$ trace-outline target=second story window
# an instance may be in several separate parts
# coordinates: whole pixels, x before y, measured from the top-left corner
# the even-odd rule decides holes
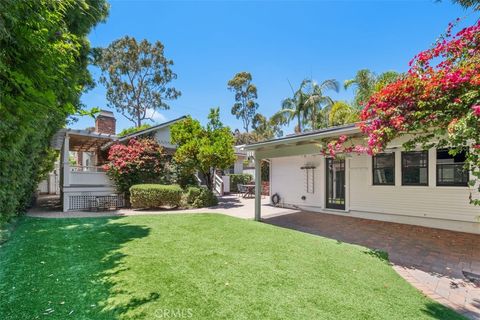
[[[373,185],[395,185],[395,153],[382,153],[384,154],[379,154],[373,157]]]
[[[454,156],[450,155],[448,149],[437,149],[437,186],[468,186],[469,176],[469,171],[465,168],[466,152],[459,152]]]
[[[414,151],[410,152],[402,152],[402,185],[421,186],[428,186],[428,151]]]

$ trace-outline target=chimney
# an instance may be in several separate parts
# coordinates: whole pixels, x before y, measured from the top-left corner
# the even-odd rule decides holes
[[[99,133],[115,135],[116,131],[116,120],[114,115],[113,112],[105,110],[101,110],[97,117],[96,116],[95,127],[95,132]]]

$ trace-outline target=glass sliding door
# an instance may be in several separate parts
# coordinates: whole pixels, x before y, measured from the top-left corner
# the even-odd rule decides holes
[[[326,158],[326,208],[345,210],[345,159],[336,159]]]

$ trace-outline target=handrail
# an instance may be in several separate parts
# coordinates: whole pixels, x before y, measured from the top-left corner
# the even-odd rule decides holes
[[[73,172],[105,172],[104,168],[101,166],[70,166],[70,171]]]
[[[221,176],[217,175],[217,173],[214,173],[214,187],[218,194],[222,196],[224,192],[224,185],[223,180]]]

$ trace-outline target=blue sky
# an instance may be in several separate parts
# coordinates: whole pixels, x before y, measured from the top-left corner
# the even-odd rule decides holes
[[[241,121],[230,114],[234,94],[227,89],[227,82],[237,72],[250,71],[258,88],[260,112],[269,116],[279,109],[283,99],[291,95],[288,79],[295,87],[306,77],[319,81],[334,78],[342,83],[346,79],[352,78],[357,70],[367,68],[379,73],[387,70],[406,71],[410,59],[421,50],[428,48],[445,29],[448,23],[458,17],[464,17],[470,13],[447,0],[403,1],[257,1],[172,2],[162,1],[111,1],[111,10],[107,22],[94,28],[89,38],[93,46],[106,46],[112,41],[126,35],[151,41],[160,40],[165,46],[165,55],[176,63],[173,67],[179,78],[172,84],[183,93],[178,100],[170,102],[171,109],[163,111],[155,116],[157,123],[188,114],[204,123],[210,107],[220,106],[222,120],[233,129],[241,127]],[[105,89],[99,83],[96,88],[83,95],[82,102],[88,106],[106,108]],[[353,92],[342,90],[338,93],[331,92],[332,99],[351,100]],[[117,118],[117,131],[134,125],[118,113]],[[90,118],[82,118],[71,127],[80,128],[90,127],[94,121]],[[94,77],[98,80],[98,70],[91,68]],[[474,17],[470,14],[464,23],[470,23]]]

